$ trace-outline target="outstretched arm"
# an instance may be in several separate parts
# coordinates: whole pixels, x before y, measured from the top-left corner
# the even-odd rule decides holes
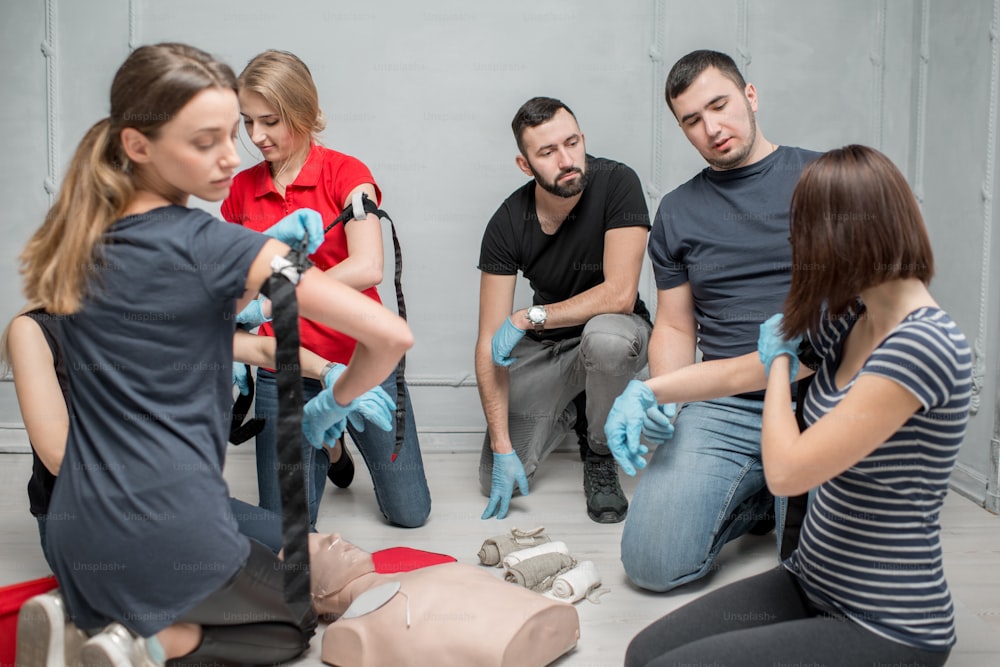
[[[413,344],[412,333],[404,320],[371,299],[315,268],[311,268],[304,273],[296,289],[300,315],[335,329],[357,340],[357,347],[347,368],[333,387],[334,397],[339,405],[345,405],[382,382],[393,370],[402,356]],[[288,246],[272,238],[263,246],[249,270],[244,301],[256,294],[271,274],[270,263],[275,256],[284,257],[288,252]]]
[[[496,275],[483,272],[481,276],[479,315],[479,330],[475,350],[475,365],[478,389],[493,451],[500,454],[513,452],[508,429],[508,405],[509,371],[494,364],[492,349],[492,338],[511,314],[516,280],[515,275]]]
[[[234,360],[254,366],[272,368],[276,365],[276,339],[271,336],[260,336],[238,329],[234,337]],[[301,374],[305,377],[318,380],[322,380],[323,370],[329,361],[301,346],[299,352]]]

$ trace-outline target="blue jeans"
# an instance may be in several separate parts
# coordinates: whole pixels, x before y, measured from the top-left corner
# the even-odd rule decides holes
[[[640,479],[632,499],[621,540],[621,559],[627,575],[637,586],[654,591],[665,591],[707,575],[724,543],[741,536],[779,502],[772,499],[766,488],[760,452],[760,437],[763,402],[734,397],[685,404],[676,419],[674,437],[656,449]]]
[[[371,474],[379,509],[388,522],[403,527],[417,527],[424,524],[429,514],[431,502],[422,461],[408,388],[405,394],[405,413],[404,444],[395,462],[390,461],[395,444],[395,417],[390,431],[384,431],[367,421],[364,431],[360,432],[348,425],[347,431],[358,448]],[[276,449],[277,389],[274,373],[258,368],[255,401],[255,415],[265,419],[264,429],[256,436],[256,451],[259,503],[261,507],[280,514],[281,504],[278,480],[279,462]],[[315,528],[319,505],[326,484],[329,462],[327,450],[314,448],[302,435],[301,443],[311,527]],[[303,398],[306,403],[322,390],[319,381],[303,378]],[[396,396],[395,371],[380,386],[394,401]]]

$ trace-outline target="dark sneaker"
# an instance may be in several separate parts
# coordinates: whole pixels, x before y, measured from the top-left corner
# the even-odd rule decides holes
[[[57,589],[34,597],[23,604],[18,615],[16,651],[16,666],[21,667],[63,667],[77,664],[81,646],[87,639],[86,635],[69,620],[64,603]]]
[[[355,472],[355,469],[352,458],[343,439],[340,440],[341,456],[337,461],[329,464],[327,478],[336,486],[343,489],[349,487],[353,480]]]
[[[587,514],[593,521],[601,523],[615,523],[623,521],[627,513],[628,503],[619,482],[617,464],[613,458],[591,460],[584,460],[584,489],[587,501]]]

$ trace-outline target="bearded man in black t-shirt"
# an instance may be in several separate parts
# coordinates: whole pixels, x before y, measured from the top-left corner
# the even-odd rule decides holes
[[[483,448],[479,475],[482,491],[491,498],[482,518],[505,518],[515,485],[524,496],[537,467],[574,426],[587,443],[581,450],[584,461],[584,486],[588,516],[599,523],[622,522],[628,507],[603,430],[611,404],[632,378],[644,372],[651,326],[648,313],[637,291],[649,225],[648,209],[637,175],[624,164],[586,154],[584,137],[571,110],[557,99],[536,97],[523,104],[511,123],[520,152],[515,162],[532,179],[507,198],[492,217],[483,236],[479,266],[481,273],[479,327],[476,354],[477,381],[488,429]],[[513,308],[518,271],[529,281],[533,294],[531,307]]]

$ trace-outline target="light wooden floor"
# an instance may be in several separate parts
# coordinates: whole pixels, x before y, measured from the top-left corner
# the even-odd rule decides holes
[[[487,499],[480,496],[476,478],[481,434],[422,434],[422,448],[434,505],[429,522],[420,529],[406,530],[386,526],[378,513],[367,471],[361,466],[351,488],[328,490],[322,504],[319,530],[339,533],[369,551],[400,545],[451,554],[461,562],[478,563],[476,555],[484,539],[516,527],[528,529],[543,524],[550,536],[565,541],[576,558],[594,560],[609,591],[595,604],[586,601],[576,604],[581,620],[581,639],[576,649],[556,663],[559,667],[599,667],[621,665],[627,643],[641,628],[665,613],[711,589],[774,566],[773,536],[741,538],[726,546],[711,577],[668,594],[643,593],[628,584],[617,556],[622,524],[604,525],[593,523],[585,514],[582,490],[582,465],[573,451],[557,451],[536,478],[529,497],[514,499],[509,517],[502,522],[479,520]],[[990,667],[1000,664],[1000,519],[954,493],[949,495],[942,520],[946,570],[957,608],[959,642],[948,665],[972,667]],[[0,586],[49,574],[38,545],[35,523],[28,513],[24,487],[30,471],[30,457],[25,454],[0,454],[0,533],[4,535],[0,561]],[[226,472],[233,494],[253,503],[256,489],[252,448],[231,448]],[[299,665],[319,666],[319,635]],[[623,486],[630,497],[636,480],[625,478]],[[803,665],[819,657],[803,656]]]

